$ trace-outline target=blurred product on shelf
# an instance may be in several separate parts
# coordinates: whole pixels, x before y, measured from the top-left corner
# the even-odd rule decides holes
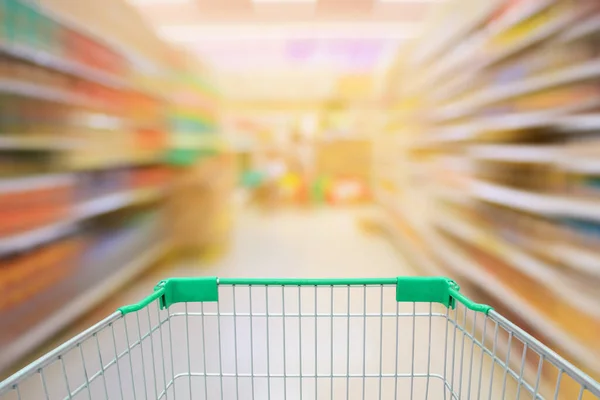
[[[75,235],[33,250],[27,253],[14,255],[0,260],[0,267],[2,271],[0,279],[3,295],[0,301],[0,313],[25,302],[38,293],[42,292],[69,275],[78,264],[78,259],[83,248],[83,240]]]
[[[79,194],[78,198],[82,201],[89,200],[105,195],[122,191],[128,188],[129,186],[130,171],[126,169],[110,169],[106,170],[97,170],[83,171],[78,174],[78,182],[77,187]]]
[[[124,265],[138,253],[143,252],[145,246],[151,245],[156,242],[163,242],[161,230],[163,226],[163,217],[162,212],[150,209],[138,211],[134,216],[121,212],[113,216],[109,216],[88,227],[86,234],[87,244],[84,249],[81,261],[82,265],[96,265],[99,269],[104,264],[108,262],[117,264],[111,268],[118,268],[118,264]]]
[[[365,203],[370,199],[368,187],[365,182],[355,178],[347,178],[339,177],[332,182],[327,198],[329,203],[333,205],[341,205],[348,204]]]
[[[137,168],[132,171],[131,184],[132,188],[161,187],[166,187],[169,183],[172,177],[172,170],[165,166],[155,166],[151,167],[143,167]]]
[[[224,147],[219,138],[218,117],[217,108],[218,98],[213,88],[208,85],[200,76],[189,73],[180,73],[170,77],[167,84],[171,91],[171,100],[168,115],[170,130],[170,147],[168,155],[169,163],[177,165],[193,165],[201,157],[217,154]],[[192,68],[188,64],[186,68]]]
[[[68,175],[42,175],[16,179],[3,179],[0,183],[0,238],[21,233],[28,230],[68,218],[70,208],[73,204],[75,185],[73,177]]]

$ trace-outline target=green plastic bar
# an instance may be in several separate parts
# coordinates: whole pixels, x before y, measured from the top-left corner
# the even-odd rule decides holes
[[[456,289],[450,289],[450,293],[453,298],[457,300],[469,309],[474,311],[483,313],[487,315],[493,308],[489,305],[477,303],[473,302],[472,300],[465,296]]]
[[[492,309],[490,306],[476,303],[460,293],[460,288],[453,280],[443,277],[407,277],[385,278],[338,278],[316,279],[286,278],[228,278],[206,277],[195,277],[191,278],[173,278],[162,281],[155,287],[154,293],[138,303],[118,308],[123,315],[140,310],[152,302],[158,299],[160,303],[160,307],[164,309],[175,303],[184,302],[217,302],[219,297],[218,285],[296,286],[353,286],[376,285],[396,285],[396,302],[424,302],[439,303],[450,308],[455,308],[455,299],[471,310],[487,314]]]
[[[160,305],[162,309],[167,308],[172,304],[182,302],[217,302],[219,297],[218,288],[218,277],[194,277],[192,278],[173,278],[165,280],[158,284],[164,286],[164,294],[160,299]]]
[[[294,278],[219,278],[218,283],[222,285],[254,285],[269,286],[273,285],[280,286],[334,286],[363,285],[396,285],[398,278],[318,278],[314,279]]]
[[[397,277],[396,301],[401,302],[431,302],[443,304],[445,306],[453,309],[455,306],[455,302],[449,290],[458,286],[453,280],[443,277]]]
[[[152,294],[141,300],[140,302],[129,305],[124,306],[117,309],[124,315],[129,313],[138,311],[142,309],[157,299],[163,296],[164,292],[164,287],[157,286]]]

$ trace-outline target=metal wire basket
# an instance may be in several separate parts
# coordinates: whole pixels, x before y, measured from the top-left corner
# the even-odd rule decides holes
[[[476,304],[461,294],[456,283],[446,278],[407,277],[366,279],[244,279],[212,278],[175,278],[160,282],[153,294],[139,303],[124,307],[15,374],[0,384],[0,399],[385,399],[545,399],[600,398],[600,385],[534,338],[485,305]]]

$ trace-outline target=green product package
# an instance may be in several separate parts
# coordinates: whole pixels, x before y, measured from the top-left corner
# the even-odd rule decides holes
[[[179,166],[185,166],[194,164],[198,160],[204,158],[213,156],[219,153],[215,150],[211,149],[201,149],[179,148],[175,148],[170,150],[167,154],[166,161],[169,164]]]
[[[55,23],[49,18],[44,15],[39,14],[38,19],[38,44],[39,48],[52,53],[56,53],[56,34]]]
[[[171,149],[167,155],[167,163],[174,165],[190,165],[194,163],[198,158],[197,150],[191,149]]]
[[[27,45],[37,49],[41,47],[41,44],[43,40],[40,31],[40,22],[41,16],[37,9],[32,6],[25,6],[26,20],[26,32],[24,32],[24,40]]]
[[[28,7],[18,0],[13,3],[13,13],[14,23],[12,35],[12,39],[17,43],[23,45],[27,45],[27,38],[29,12]]]
[[[252,189],[257,187],[261,185],[264,180],[264,174],[259,171],[253,170],[245,171],[242,175],[241,184],[246,188]]]
[[[0,41],[5,41],[7,36],[7,31],[6,33],[8,19],[7,0],[0,0]]]
[[[4,33],[6,40],[10,43],[17,41],[17,34],[19,23],[19,15],[20,3],[15,0],[2,0],[4,4],[5,12],[5,18],[3,28]]]
[[[312,201],[316,203],[321,204],[326,201],[327,189],[329,181],[326,177],[319,177],[315,179],[311,186],[311,193]]]

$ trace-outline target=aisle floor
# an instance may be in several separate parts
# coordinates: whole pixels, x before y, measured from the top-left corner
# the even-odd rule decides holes
[[[461,398],[496,398],[506,379],[481,353],[456,326],[448,323],[445,309],[439,305],[395,303],[395,285],[369,287],[302,287],[221,287],[219,304],[177,304],[168,313],[153,306],[150,313],[130,314],[126,320],[130,326],[115,323],[116,342],[111,335],[98,334],[98,343],[81,347],[81,356],[65,358],[66,370],[72,375],[67,382],[70,389],[89,378],[82,375],[81,358],[85,358],[86,374],[91,375],[100,365],[97,360],[114,359],[115,345],[120,351],[157,325],[154,333],[118,362],[121,379],[117,379],[115,365],[75,398],[134,398],[134,388],[138,398],[166,398],[220,399],[362,399],[455,398],[444,385],[441,375],[452,373],[455,392],[462,393]],[[323,210],[309,211],[280,211],[270,214],[244,210],[237,218],[230,248],[226,255],[212,262],[190,262],[150,271],[66,333],[70,335],[88,326],[120,305],[135,302],[151,292],[157,281],[170,276],[272,277],[390,277],[415,274],[390,243],[360,229],[357,219],[367,210]],[[45,380],[50,392],[59,394],[64,385],[63,368],[47,370]],[[38,377],[21,388],[21,399],[43,398]],[[504,398],[513,398],[514,385],[509,384]],[[163,393],[166,385],[172,376],[177,376],[176,383]],[[451,311],[460,320],[460,313]],[[124,340],[127,332],[132,338]]]

